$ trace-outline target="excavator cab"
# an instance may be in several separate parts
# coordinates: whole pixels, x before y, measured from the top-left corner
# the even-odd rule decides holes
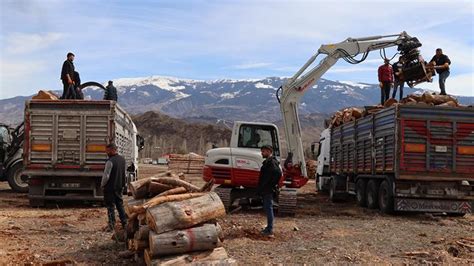
[[[236,148],[241,148],[260,149],[262,146],[269,145],[273,147],[274,153],[273,155],[278,158],[280,157],[280,152],[278,136],[278,131],[275,125],[267,124],[241,123],[243,124],[239,124],[238,133],[238,144]]]

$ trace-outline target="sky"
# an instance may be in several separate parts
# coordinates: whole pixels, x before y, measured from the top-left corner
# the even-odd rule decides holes
[[[33,94],[40,89],[61,90],[62,86],[59,79],[61,67],[69,50],[76,55],[75,62],[76,69],[80,72],[82,81],[93,81],[104,82],[111,79],[157,75],[202,80],[229,79],[253,79],[257,78],[291,76],[315,53],[321,45],[340,42],[350,37],[356,38],[377,35],[396,34],[404,31],[422,41],[421,53],[426,60],[430,60],[438,46],[452,59],[451,74],[446,83],[448,94],[474,96],[474,5],[472,1],[449,0],[387,1],[257,1],[140,1],[10,0],[0,0],[0,99]],[[377,68],[382,62],[380,54],[374,50],[364,62],[353,66],[341,60],[322,77],[331,80],[377,83]],[[434,82],[421,84],[417,87],[439,91],[436,76]],[[387,56],[395,56],[396,48],[386,49]]]

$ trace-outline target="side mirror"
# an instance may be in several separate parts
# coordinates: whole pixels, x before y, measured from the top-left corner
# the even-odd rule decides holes
[[[139,151],[143,150],[145,143],[145,142],[144,138],[139,135],[136,136],[136,137],[138,149]]]

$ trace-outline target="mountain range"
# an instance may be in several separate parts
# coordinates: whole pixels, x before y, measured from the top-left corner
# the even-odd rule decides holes
[[[190,121],[222,122],[239,120],[250,121],[277,121],[281,119],[279,107],[275,94],[278,88],[287,81],[287,78],[275,77],[270,77],[262,79],[226,79],[207,81],[158,76],[137,78],[123,78],[114,80],[114,84],[118,89],[119,104],[132,114],[138,114],[150,111],[157,111],[175,118],[184,118]],[[371,105],[378,104],[380,97],[379,85],[321,79],[302,97],[299,111],[302,116],[315,113],[328,114],[345,107]],[[33,96],[18,96],[13,98],[0,100],[0,122],[14,124],[22,120],[24,101]],[[84,89],[85,99],[101,99],[104,93],[100,88],[90,87]],[[474,103],[474,97],[457,97],[462,104],[470,104]],[[420,89],[405,88],[405,94],[414,93],[423,93]]]

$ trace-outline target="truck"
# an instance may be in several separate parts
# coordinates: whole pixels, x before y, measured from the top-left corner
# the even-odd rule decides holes
[[[461,215],[472,212],[474,201],[474,107],[450,107],[415,105],[396,105],[359,119],[339,126],[325,129],[321,134],[318,158],[317,179],[318,190],[329,190],[329,197],[334,201],[340,200],[349,194],[355,195],[358,205],[374,209],[378,208],[385,213],[392,213],[396,211],[440,212],[455,215]]]
[[[67,200],[84,201],[100,201],[104,198],[100,184],[107,157],[105,152],[107,143],[115,143],[118,148],[118,153],[125,157],[127,165],[127,183],[136,180],[138,176],[138,150],[143,147],[143,139],[138,135],[136,127],[131,118],[115,101],[97,100],[30,100],[25,103],[25,139],[23,148],[24,168],[24,173],[29,176],[29,201],[31,206],[44,206],[46,201],[63,201]]]
[[[282,114],[287,150],[284,162],[282,162],[283,174],[279,183],[279,190],[275,199],[278,201],[278,212],[282,214],[294,214],[297,203],[297,190],[306,184],[308,180],[298,110],[298,106],[301,98],[340,58],[351,64],[357,64],[363,62],[371,51],[378,50],[385,53],[385,48],[396,47],[404,61],[402,68],[404,79],[410,87],[422,82],[431,81],[432,73],[426,69],[426,65],[418,50],[422,45],[417,38],[412,37],[405,32],[396,34],[373,36],[358,38],[350,38],[338,43],[322,45],[318,50],[303,66],[276,91],[276,97]],[[256,198],[254,191],[258,184],[259,170],[263,160],[259,152],[260,147],[264,145],[272,145],[274,151],[278,152],[277,158],[280,158],[279,137],[277,128],[274,124],[262,123],[239,122],[234,124],[230,147],[207,150],[203,175],[205,180],[214,179],[217,185],[216,191],[228,208],[239,198]],[[315,63],[320,54],[325,57],[315,66]],[[265,134],[266,142],[262,140],[262,134]],[[358,55],[363,55],[360,59],[354,58]]]
[[[24,193],[28,192],[28,176],[23,173],[23,160],[22,155],[23,151],[24,129],[24,124],[20,123],[16,128],[12,128],[9,126],[4,124],[0,124],[0,181],[7,181],[14,192]]]

